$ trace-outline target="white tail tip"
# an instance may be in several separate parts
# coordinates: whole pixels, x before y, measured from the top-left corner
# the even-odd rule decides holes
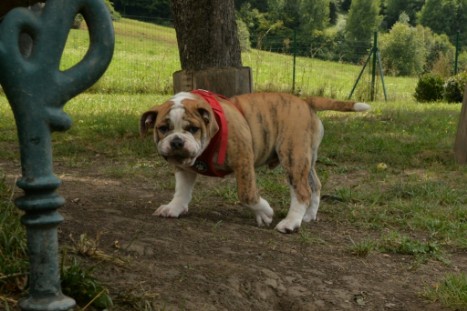
[[[370,109],[371,107],[371,106],[365,103],[358,102],[354,104],[353,109],[353,110],[357,112],[366,111]]]

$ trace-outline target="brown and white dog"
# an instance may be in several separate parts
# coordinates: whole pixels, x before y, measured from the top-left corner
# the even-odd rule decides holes
[[[154,138],[159,154],[176,167],[175,176],[176,180],[175,193],[170,203],[160,206],[153,214],[164,217],[178,217],[188,211],[197,174],[212,168],[213,175],[220,176],[231,173],[235,174],[239,201],[254,211],[258,226],[269,225],[272,221],[274,212],[266,200],[258,194],[255,175],[255,167],[267,164],[272,168],[279,164],[284,168],[290,188],[291,202],[287,216],[274,227],[282,233],[294,232],[300,228],[302,221],[308,222],[316,219],[320,198],[321,183],[315,171],[318,149],[324,133],[323,126],[315,111],[320,110],[351,111],[366,111],[371,107],[367,104],[316,97],[302,99],[286,93],[256,93],[240,95],[227,99],[208,92],[196,91],[178,93],[163,104],[154,107],[142,115],[140,121],[140,131],[143,136],[152,128]],[[224,146],[209,146],[213,140],[219,141],[220,131],[228,132],[227,142],[223,136]],[[218,109],[210,104],[213,98],[217,100],[226,119],[219,118],[215,113]],[[212,159],[203,160],[210,163],[198,163],[200,158],[208,149],[215,150],[210,152]]]

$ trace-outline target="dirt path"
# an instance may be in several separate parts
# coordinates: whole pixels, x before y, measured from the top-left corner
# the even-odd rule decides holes
[[[378,234],[357,229],[334,221],[325,213],[320,214],[320,221],[307,225],[301,234],[282,235],[271,228],[256,228],[253,216],[241,206],[225,204],[207,197],[195,203],[187,216],[177,220],[160,219],[151,215],[158,203],[168,201],[173,191],[156,189],[153,182],[144,177],[111,179],[102,175],[102,163],[96,163],[93,168],[79,169],[57,165],[56,172],[64,182],[58,191],[68,200],[60,212],[66,219],[60,227],[61,244],[72,243],[70,236],[77,241],[82,233],[91,238],[99,237],[98,250],[129,260],[123,267],[107,261],[100,263],[95,275],[111,288],[111,293],[117,302],[122,295],[142,297],[153,304],[155,310],[391,310],[447,310],[437,303],[428,302],[420,296],[423,289],[442,279],[447,272],[467,271],[467,261],[464,255],[452,255],[450,266],[434,260],[414,268],[412,256],[372,253],[363,259],[349,252],[353,240],[357,241]],[[19,169],[10,163],[0,163],[0,168],[12,182]],[[130,310],[129,306],[117,305],[114,310]],[[206,180],[202,178],[196,187],[202,187]]]

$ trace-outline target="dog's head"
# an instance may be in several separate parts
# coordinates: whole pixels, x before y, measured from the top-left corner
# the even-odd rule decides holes
[[[219,129],[212,108],[200,97],[194,94],[186,92],[182,92],[177,94],[162,105],[156,106],[142,115],[140,119],[140,133],[143,137],[153,128],[153,135],[159,154],[175,165],[188,166],[192,166],[197,157],[201,155]]]

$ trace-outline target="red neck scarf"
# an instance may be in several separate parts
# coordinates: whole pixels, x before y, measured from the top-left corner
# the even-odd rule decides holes
[[[202,175],[223,177],[231,172],[226,171],[220,171],[215,169],[215,164],[222,165],[224,164],[226,157],[228,137],[228,132],[227,121],[225,117],[224,112],[216,97],[221,98],[225,98],[224,96],[203,90],[195,90],[191,92],[201,97],[210,105],[213,110],[219,129],[215,135],[211,140],[207,148],[197,159],[192,167],[195,170]],[[214,156],[217,151],[217,162],[214,161]]]

